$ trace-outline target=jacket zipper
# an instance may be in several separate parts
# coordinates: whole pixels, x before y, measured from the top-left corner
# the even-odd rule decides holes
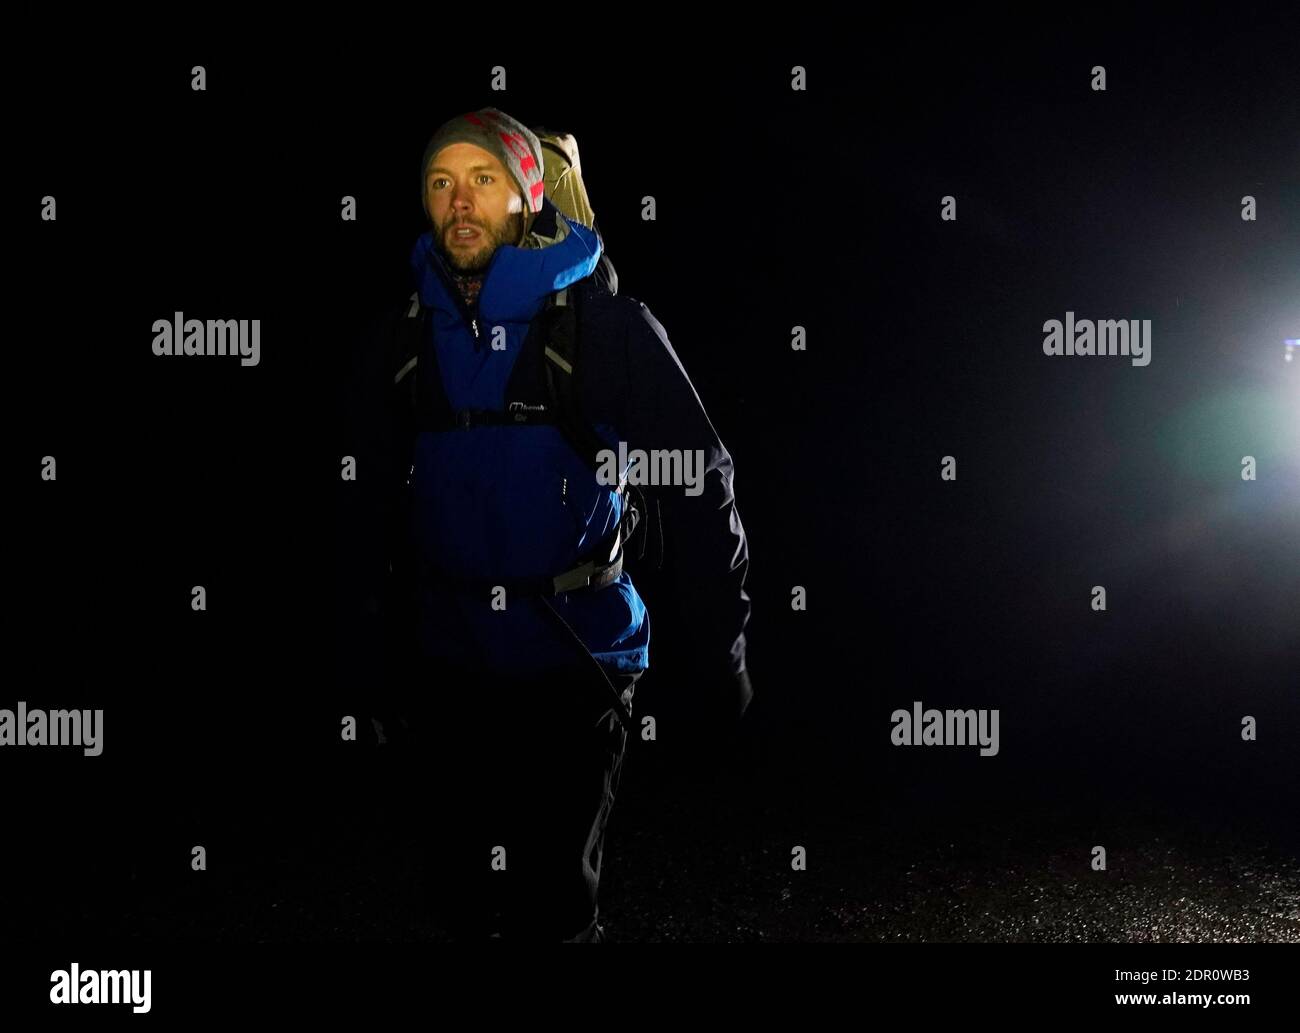
[[[434,262],[443,281],[444,287],[457,305],[466,324],[470,326],[477,346],[481,336],[476,317],[472,316],[460,292],[447,274],[440,257],[434,255]],[[484,275],[484,283],[495,262],[496,254],[494,254]]]
[[[464,321],[471,329],[477,346],[480,336],[477,319],[472,316],[467,306],[453,284],[449,290],[455,299]]]

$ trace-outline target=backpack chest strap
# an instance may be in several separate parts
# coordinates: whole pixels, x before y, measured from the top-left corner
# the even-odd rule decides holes
[[[445,430],[462,430],[485,426],[511,426],[556,424],[555,415],[547,410],[526,405],[520,402],[514,402],[505,410],[486,410],[466,409],[453,412],[449,418],[435,423],[428,429]]]

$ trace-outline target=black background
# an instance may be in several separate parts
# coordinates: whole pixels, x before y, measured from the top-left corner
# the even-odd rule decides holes
[[[1283,20],[1246,7],[1206,23],[1111,14],[1034,24],[967,19],[767,31],[762,41],[645,28],[506,45],[483,31],[298,31],[281,38],[187,29],[167,46],[46,45],[9,70],[18,107],[10,245],[17,329],[8,350],[10,673],[2,706],[104,709],[105,752],[5,750],[7,918],[22,935],[358,939],[388,932],[312,902],[350,887],[333,866],[367,821],[373,754],[338,740],[340,714],[364,712],[367,684],[340,660],[342,598],[335,533],[342,377],[356,328],[408,292],[407,254],[423,227],[415,168],[430,133],[451,115],[485,105],[576,134],[594,208],[625,293],[644,301],[664,325],[735,462],[738,507],[751,543],[750,667],[758,697],[736,791],[750,823],[612,862],[607,906],[632,912],[635,868],[681,865],[688,847],[731,858],[764,842],[779,874],[795,842],[851,879],[885,848],[864,831],[886,817],[896,849],[980,825],[1032,837],[1037,813],[1061,823],[1085,873],[1089,849],[1147,821],[1230,825],[1242,841],[1294,842],[1297,795],[1300,520],[1297,366],[1281,362],[1282,340],[1300,330],[1300,103]],[[928,707],[1000,708],[1001,754],[891,747],[889,713],[919,699]],[[1044,357],[1041,324],[1070,310],[1080,318],[1152,319],[1152,364]],[[176,311],[199,318],[261,318],[262,362],[153,357],[151,323]],[[645,698],[678,707],[691,659],[679,653],[665,584],[632,568],[655,620]],[[616,836],[672,801],[717,789],[635,743],[628,770],[644,773]],[[244,905],[272,885],[298,919]],[[208,846],[209,873],[189,871],[192,844]],[[717,868],[719,886],[747,875],[746,860]],[[57,223],[34,214],[45,193],[58,198]],[[789,90],[791,65],[807,65],[808,92]],[[42,455],[58,457],[58,481],[37,479]],[[1240,480],[1241,456],[1259,458],[1259,481]],[[339,220],[341,196],[358,198],[358,222]],[[1258,742],[1240,742],[1243,714],[1258,718]],[[791,586],[808,588],[808,612],[790,611]],[[207,587],[208,612],[190,611],[192,585]],[[944,194],[957,197],[958,221],[939,221]],[[488,90],[494,64],[508,70],[506,93]],[[207,92],[190,91],[192,65],[207,67]],[[943,455],[957,457],[958,481],[939,480]],[[1107,92],[1089,89],[1093,64],[1107,67]],[[808,328],[808,351],[789,349],[794,324]],[[1258,221],[1239,218],[1242,195],[1257,197]],[[644,194],[657,198],[658,221],[640,221]],[[1089,607],[1096,584],[1108,589],[1107,613]],[[759,894],[752,921],[777,914]]]

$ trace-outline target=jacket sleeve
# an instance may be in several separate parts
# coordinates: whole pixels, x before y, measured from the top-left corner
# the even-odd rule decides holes
[[[701,451],[703,458],[702,494],[692,495],[681,485],[647,487],[647,492],[659,501],[664,524],[665,553],[669,554],[675,605],[683,618],[683,626],[695,636],[693,655],[700,661],[702,676],[723,682],[723,700],[734,701],[742,715],[752,695],[747,668],[745,631],[752,603],[744,587],[749,565],[748,544],[735,501],[733,461],[711,422],[696,391],[660,323],[644,303],[636,302],[638,309],[629,314],[626,345],[628,373],[627,404],[628,449]]]

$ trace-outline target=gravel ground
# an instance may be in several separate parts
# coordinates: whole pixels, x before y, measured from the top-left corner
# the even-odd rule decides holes
[[[723,774],[685,772],[630,756],[609,832],[602,889],[602,919],[609,942],[770,942],[997,941],[1044,942],[1300,942],[1300,865],[1293,844],[1268,837],[1268,821],[1207,819],[1206,815],[1142,808],[1109,818],[1104,837],[1090,836],[1095,816],[1076,805],[1027,800],[993,822],[955,797],[942,816],[918,826],[914,806],[925,790],[852,806],[847,788],[832,779],[761,777],[752,765],[738,763]],[[107,938],[201,939],[222,942],[438,942],[444,937],[428,923],[416,841],[400,828],[343,822],[315,825],[312,837],[281,829],[254,863],[247,861],[149,890],[139,880],[96,909],[54,917],[46,929],[52,936],[93,929]],[[1090,847],[1100,837],[1108,846],[1108,870],[1090,870]],[[807,848],[808,871],[790,870],[793,844]],[[115,910],[138,893],[129,911]]]
[[[998,823],[954,812],[936,824],[942,831],[918,833],[908,801],[892,810],[853,814],[825,799],[819,807],[779,810],[786,801],[774,794],[769,805],[737,805],[737,780],[719,780],[712,795],[693,800],[685,794],[631,803],[637,814],[616,829],[603,905],[611,941],[1032,942],[1300,942],[1300,863],[1293,848],[1260,838],[1257,826],[1140,813],[1110,822],[1106,872],[1090,869],[1090,842],[1080,842],[1081,817],[1074,810],[1028,804]],[[791,842],[808,846],[809,870],[790,871]],[[707,837],[673,835],[673,829],[708,829]],[[666,858],[663,842],[690,843]],[[803,815],[808,836],[799,836],[793,816]],[[762,830],[792,829],[784,838]]]

